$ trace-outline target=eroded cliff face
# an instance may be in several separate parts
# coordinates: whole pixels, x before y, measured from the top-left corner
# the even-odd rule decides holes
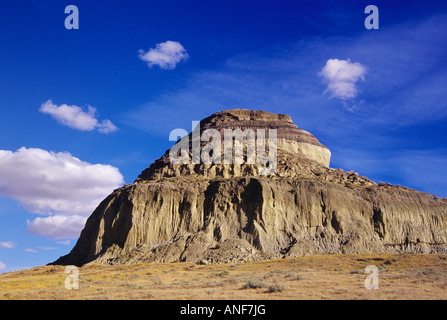
[[[331,169],[326,162],[293,146],[301,144],[313,146],[330,157],[330,152],[309,133],[299,131],[288,116],[244,110],[231,110],[215,114],[203,120],[201,129],[212,128],[219,130],[232,127],[247,128],[277,128],[278,139],[286,142],[278,145],[276,171],[268,176],[259,175],[257,164],[171,164],[168,152],[146,169],[134,183],[116,190],[100,204],[90,217],[77,243],[71,252],[53,263],[83,265],[87,263],[122,264],[142,262],[168,262],[181,261],[209,263],[237,262],[325,253],[381,253],[388,252],[447,253],[447,200],[406,188],[382,183],[377,184],[352,172],[344,172],[340,169]]]

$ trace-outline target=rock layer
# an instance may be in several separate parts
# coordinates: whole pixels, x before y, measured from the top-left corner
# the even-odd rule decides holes
[[[89,218],[75,246],[69,254],[58,259],[54,264],[83,265],[87,263],[124,264],[142,262],[168,262],[183,261],[209,263],[228,263],[325,253],[383,253],[388,252],[447,253],[447,199],[398,186],[374,182],[353,172],[329,168],[330,151],[312,135],[296,127],[289,116],[238,109],[216,113],[201,122],[200,129],[212,128],[220,131],[231,128],[276,128],[278,132],[277,166],[273,174],[266,176],[259,175],[257,164],[172,164],[169,160],[169,150],[140,175],[134,183],[117,189],[100,204]]]

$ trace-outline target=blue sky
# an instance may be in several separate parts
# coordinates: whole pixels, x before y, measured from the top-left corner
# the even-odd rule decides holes
[[[134,181],[139,173],[170,147],[169,132],[177,127],[190,131],[191,123],[223,109],[244,108],[289,114],[298,126],[312,133],[332,151],[331,167],[353,170],[374,180],[403,185],[447,198],[447,89],[447,5],[442,1],[160,1],[115,0],[93,1],[2,0],[0,7],[0,272],[28,268],[47,263],[70,251],[86,218],[100,201],[115,188]],[[379,8],[379,30],[366,30],[364,8],[371,3]],[[67,5],[76,5],[79,10],[79,29],[67,30],[64,25]]]

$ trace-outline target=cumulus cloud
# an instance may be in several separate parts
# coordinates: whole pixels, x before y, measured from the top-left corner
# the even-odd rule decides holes
[[[0,270],[2,270],[6,268],[6,265],[2,262],[0,260]]]
[[[71,105],[63,104],[59,106],[54,104],[50,99],[47,102],[43,103],[39,109],[40,112],[51,115],[56,121],[75,130],[86,131],[92,131],[96,129],[102,133],[109,133],[117,131],[117,127],[109,120],[104,120],[100,123],[96,116],[97,109],[89,105],[86,111],[75,105]]]
[[[366,71],[366,67],[357,62],[351,62],[350,59],[345,60],[333,59],[328,59],[320,74],[327,84],[326,92],[329,92],[333,98],[337,98],[344,101],[357,97],[358,91],[356,87],[357,82],[364,79]]]
[[[150,68],[155,65],[157,65],[163,69],[174,69],[179,62],[187,60],[189,56],[185,49],[179,42],[171,41],[165,41],[167,42],[160,43],[156,45],[156,48],[152,48],[146,52],[143,50],[139,50],[138,53],[139,58],[147,63]]]
[[[87,218],[82,216],[77,215],[71,216],[59,215],[49,216],[50,217],[40,218],[42,217],[37,218],[32,221],[27,221],[27,232],[31,234],[45,236],[49,238],[57,239],[70,238],[75,238],[79,237],[80,232],[83,228],[85,224]]]
[[[85,217],[89,216],[96,206],[114,189],[123,184],[124,180],[122,175],[118,169],[109,165],[88,163],[77,158],[66,152],[57,153],[35,148],[28,149],[23,147],[15,152],[0,149],[0,196],[6,196],[18,200],[27,211],[49,216],[45,218],[38,218],[28,223],[29,232],[46,236],[60,238],[65,234],[69,237],[74,237],[82,228],[85,222]]]
[[[123,177],[117,168],[107,165],[86,163],[66,152],[57,153],[35,148],[28,149],[23,147],[16,151],[0,150],[0,195],[7,196],[19,200],[28,211],[44,214],[51,212],[59,212],[84,215],[89,213],[100,200],[123,182]]]

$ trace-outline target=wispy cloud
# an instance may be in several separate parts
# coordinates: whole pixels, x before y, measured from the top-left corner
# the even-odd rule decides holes
[[[50,216],[42,218],[38,218],[28,223],[28,231],[34,234],[38,234],[56,238],[73,237],[82,229],[86,218],[100,202],[114,189],[123,184],[124,180],[122,175],[118,169],[109,165],[87,163],[66,152],[57,153],[35,148],[22,148],[16,151],[0,150],[0,196],[6,196],[18,200],[28,212]]]
[[[40,249],[40,251],[46,251],[55,250],[59,249],[57,247],[47,246],[37,246],[33,248],[27,248],[23,250],[24,252],[33,253],[38,253]],[[63,241],[58,241],[58,243],[62,242]],[[67,241],[69,241],[68,239]]]
[[[0,242],[0,248],[6,248],[11,249],[15,247],[16,246],[16,242],[12,241],[2,241],[4,242]]]
[[[151,48],[146,52],[140,49],[138,52],[138,55],[141,60],[146,62],[151,69],[154,65],[158,65],[161,69],[165,69],[170,70],[175,68],[177,64],[188,59],[189,56],[185,49],[179,42],[173,41],[168,41],[161,43],[157,44],[155,48]]]
[[[402,184],[412,188],[431,193],[441,197],[447,197],[447,187],[445,174],[447,171],[447,149],[434,149],[432,150],[402,150],[396,154],[392,160],[394,169],[397,170],[402,178]]]
[[[86,112],[80,106],[63,104],[59,106],[55,104],[50,100],[43,103],[39,109],[40,112],[51,115],[55,120],[63,125],[79,131],[92,131],[96,129],[102,133],[110,133],[114,132],[118,129],[111,121],[107,119],[100,122],[96,117],[97,109],[89,105]]]
[[[108,133],[116,132],[119,129],[109,120],[107,119],[97,123],[96,127],[99,132],[107,134]]]
[[[64,245],[70,245],[71,243],[72,242],[68,239],[64,240],[56,241],[56,243]]]
[[[49,246],[36,246],[36,249],[46,251],[52,250],[56,250],[58,249],[57,247]]]

